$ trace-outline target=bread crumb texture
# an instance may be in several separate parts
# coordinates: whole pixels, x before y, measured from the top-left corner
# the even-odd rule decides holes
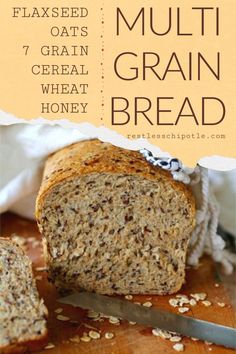
[[[46,163],[43,180],[36,204],[36,214],[40,230],[46,241],[46,252],[50,278],[59,289],[84,289],[104,294],[165,294],[177,292],[184,282],[186,253],[190,236],[195,224],[195,205],[193,196],[188,186],[174,180],[168,171],[150,165],[138,152],[126,150],[95,140],[76,143],[61,150],[50,157]]]
[[[13,353],[24,352],[31,348],[37,348],[38,341],[38,348],[45,345],[47,333],[46,323],[47,311],[42,299],[40,299],[32,273],[31,262],[20,247],[8,239],[0,238],[0,353]]]

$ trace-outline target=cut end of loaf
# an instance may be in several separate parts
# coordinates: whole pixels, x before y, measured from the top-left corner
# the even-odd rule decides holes
[[[47,258],[51,278],[59,288],[84,289],[104,294],[170,294],[179,290],[184,282],[186,253],[189,239],[195,224],[195,210],[193,198],[188,188],[180,183],[174,181],[167,172],[151,166],[136,152],[128,151],[98,141],[78,143],[57,153],[49,159],[45,173],[46,178],[38,198],[37,209],[37,216],[40,229],[46,240]],[[66,166],[61,170],[62,163]]]
[[[21,248],[8,239],[0,238],[0,353],[16,353],[28,351],[30,349],[37,349],[42,348],[46,341],[47,335],[46,321],[47,311],[42,299],[40,300],[37,290],[35,281],[33,278],[32,270],[30,261]]]

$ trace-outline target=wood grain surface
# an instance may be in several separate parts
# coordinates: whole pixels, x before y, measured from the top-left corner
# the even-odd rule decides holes
[[[10,213],[1,216],[1,236],[10,237],[14,234],[16,234],[27,239],[26,246],[26,250],[33,263],[34,272],[38,279],[37,283],[40,294],[44,299],[49,311],[48,327],[49,329],[49,340],[55,347],[41,351],[40,353],[61,354],[69,354],[73,353],[88,354],[92,353],[101,354],[162,354],[176,353],[172,346],[176,343],[172,343],[168,340],[153,336],[152,329],[137,324],[133,326],[126,321],[121,321],[120,325],[114,325],[109,323],[107,319],[102,322],[97,322],[90,320],[86,317],[87,312],[78,308],[74,308],[68,305],[62,305],[57,302],[58,296],[54,287],[47,280],[47,276],[45,271],[38,271],[37,268],[44,266],[42,247],[41,242],[36,243],[34,238],[41,240],[36,223],[19,217]],[[207,292],[207,299],[213,304],[207,307],[200,303],[190,309],[187,315],[229,326],[236,327],[236,321],[235,312],[226,290],[217,273],[213,262],[208,258],[204,258],[198,269],[187,269],[186,282],[180,293],[188,295],[192,293]],[[209,345],[200,341],[194,341],[188,338],[183,338],[182,342],[184,345],[184,353],[189,354],[204,354],[208,353],[221,354],[230,354],[235,351],[214,345]],[[154,307],[161,308],[177,313],[177,309],[170,306],[168,301],[172,296],[152,296],[150,300],[150,296],[134,296],[133,301],[137,301],[143,303],[148,300],[151,301]],[[74,343],[69,340],[77,335],[81,335],[90,330],[90,326],[98,330],[101,334],[101,338],[87,343],[84,342]],[[63,322],[58,320],[54,311],[59,308],[63,308],[62,315],[69,317],[70,321]],[[104,334],[109,331],[114,334],[114,339],[105,339]],[[227,304],[225,307],[219,307],[218,302]]]

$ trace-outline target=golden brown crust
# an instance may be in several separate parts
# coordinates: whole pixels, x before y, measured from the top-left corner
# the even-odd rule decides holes
[[[34,352],[38,351],[42,349],[47,345],[48,341],[48,330],[44,335],[37,337],[33,338],[30,340],[22,342],[13,343],[5,347],[0,347],[0,354],[12,354],[30,352]]]
[[[189,187],[182,183],[174,180],[171,173],[160,168],[150,165],[139,152],[128,150],[114,146],[108,143],[103,143],[98,140],[90,140],[73,144],[56,152],[48,158],[45,167],[43,181],[37,198],[36,207],[36,218],[39,219],[44,198],[47,192],[57,184],[68,178],[85,175],[93,173],[102,173],[136,175],[140,176],[146,179],[159,181],[163,180],[167,181],[178,191],[184,193],[186,197],[190,202],[192,209],[190,214],[193,218],[195,214],[195,200]]]

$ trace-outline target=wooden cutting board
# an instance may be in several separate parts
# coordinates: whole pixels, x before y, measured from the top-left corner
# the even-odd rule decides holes
[[[49,329],[49,342],[56,346],[51,349],[41,351],[40,353],[63,354],[77,353],[84,354],[96,353],[97,354],[154,354],[158,353],[162,354],[177,353],[172,347],[176,343],[172,343],[168,340],[153,336],[151,329],[140,325],[132,325],[125,321],[121,321],[120,325],[110,324],[106,318],[103,322],[97,322],[90,320],[86,317],[86,311],[57,303],[57,294],[53,285],[49,284],[47,280],[46,272],[37,270],[40,267],[44,266],[42,254],[42,246],[41,241],[36,243],[34,239],[41,240],[38,232],[36,223],[19,217],[13,214],[7,213],[2,216],[1,221],[1,236],[11,237],[14,233],[27,239],[26,245],[27,253],[32,260],[35,274],[37,277],[37,283],[40,294],[44,299],[49,311],[48,327]],[[229,326],[235,327],[236,323],[235,312],[223,283],[220,280],[213,263],[209,258],[204,258],[198,269],[187,269],[186,282],[181,291],[181,294],[189,295],[193,293],[198,293],[203,292],[207,293],[207,299],[213,304],[207,307],[200,303],[190,309],[186,315],[201,319],[210,321]],[[184,337],[182,341],[184,345],[184,353],[189,354],[204,354],[208,353],[221,354],[231,354],[235,351],[214,345],[209,345],[200,341],[194,341]],[[151,301],[154,307],[163,308],[169,311],[177,313],[177,309],[170,306],[168,300],[175,296],[151,296],[134,296],[133,300],[142,303],[146,301]],[[82,336],[83,332],[89,332],[91,326],[101,332],[101,338],[87,343],[85,342],[74,343],[69,340],[78,334]],[[54,311],[59,308],[63,308],[62,315],[69,317],[70,321],[64,322],[57,319],[57,315]],[[114,339],[105,339],[104,336],[107,331],[114,334]],[[226,303],[225,307],[220,307],[217,303]]]

